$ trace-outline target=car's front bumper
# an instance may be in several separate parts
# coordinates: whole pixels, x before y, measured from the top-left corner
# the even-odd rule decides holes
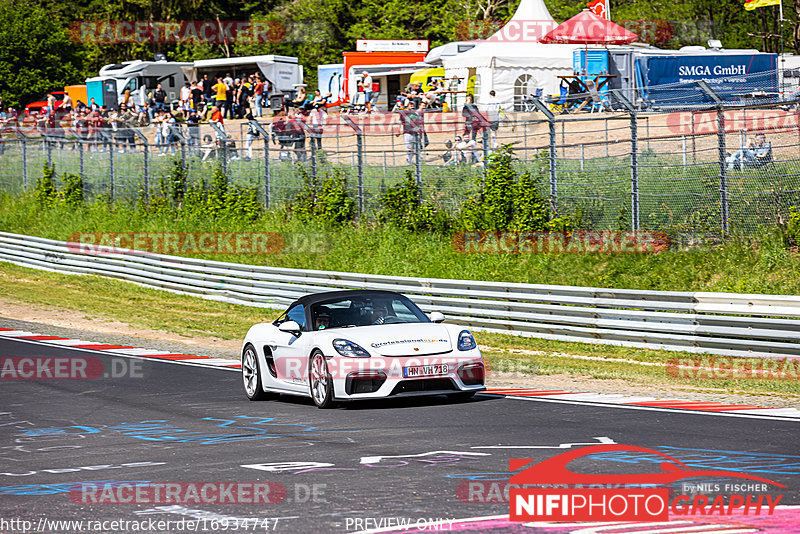
[[[337,357],[329,357],[328,362],[334,386],[334,393],[337,400],[344,400],[448,394],[485,390],[485,365],[479,352],[465,351],[466,354],[454,354],[414,357],[374,357],[361,359]],[[440,366],[447,365],[447,371],[432,375],[405,377],[404,368],[411,367]]]

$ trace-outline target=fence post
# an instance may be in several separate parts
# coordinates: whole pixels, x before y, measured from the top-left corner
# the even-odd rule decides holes
[[[143,162],[144,184],[145,198],[149,200],[149,143],[147,137],[142,134],[137,128],[131,128],[135,135],[139,138],[143,145]]]
[[[365,202],[364,195],[363,172],[364,168],[364,145],[363,132],[359,126],[347,115],[341,115],[342,119],[354,130],[356,136],[358,164],[357,168],[358,190],[358,201],[359,215],[364,214],[364,206]]]
[[[172,133],[177,137],[179,142],[181,146],[181,165],[184,170],[186,169],[186,147],[187,141],[185,136],[182,130],[179,126],[173,126]]]
[[[265,209],[269,209],[270,205],[271,174],[271,170],[269,162],[269,141],[270,139],[269,134],[258,121],[253,119],[248,122],[258,131],[264,142],[264,177],[265,199]]]
[[[483,171],[484,184],[487,177],[488,169],[487,164],[488,166],[489,149],[490,137],[488,129],[484,128],[482,133],[483,139]]]
[[[114,158],[115,146],[113,142],[113,137],[108,136],[111,143],[109,149],[109,156],[110,188],[109,192],[111,203],[114,199],[115,177]]]
[[[21,141],[22,170],[23,190],[27,190],[28,179],[27,156],[27,137],[19,129],[15,127],[14,129]]]
[[[721,227],[723,235],[727,235],[729,231],[729,225],[727,179],[726,145],[725,132],[724,104],[722,100],[705,81],[701,80],[696,82],[700,87],[713,101],[716,107],[717,117],[718,153],[719,174]]]
[[[44,139],[46,152],[47,156],[48,167],[51,168],[53,167],[52,154],[52,146],[49,136],[45,135],[44,134]]]
[[[614,91],[619,101],[626,109],[630,115],[631,151],[631,223],[633,232],[640,230],[640,210],[638,164],[638,118],[636,108],[628,99],[621,90],[615,89]]]
[[[558,212],[557,184],[556,151],[556,135],[555,116],[545,104],[538,99],[533,99],[533,103],[542,114],[547,118],[549,127],[549,149],[548,160],[550,191],[550,199],[551,209],[554,215]]]
[[[365,201],[364,196],[364,139],[363,132],[359,130],[356,134],[358,157],[357,171],[358,183],[358,192],[359,214],[363,214]]]
[[[418,132],[414,134],[414,138],[415,174],[416,184],[421,186],[422,178],[421,151],[422,136]]]
[[[76,144],[78,145],[79,157],[79,170],[80,176],[82,181],[85,182],[85,165],[83,144],[81,138],[76,138]]]

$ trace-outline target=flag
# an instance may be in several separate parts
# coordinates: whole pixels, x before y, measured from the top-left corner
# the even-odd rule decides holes
[[[586,5],[596,16],[607,19],[607,0],[593,0]],[[754,0],[757,1],[771,1],[769,0]],[[748,1],[754,1],[750,0]]]
[[[781,0],[745,0],[744,7],[746,10],[750,11],[760,7],[764,7],[774,5],[779,5],[781,2]]]

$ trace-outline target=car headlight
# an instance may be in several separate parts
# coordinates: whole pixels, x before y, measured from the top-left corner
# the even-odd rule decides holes
[[[357,344],[345,339],[335,339],[332,343],[335,350],[342,356],[356,358],[367,358],[371,356],[367,351]]]
[[[457,346],[459,351],[463,351],[470,350],[476,348],[477,344],[474,338],[470,332],[466,330],[464,330],[459,333]]]

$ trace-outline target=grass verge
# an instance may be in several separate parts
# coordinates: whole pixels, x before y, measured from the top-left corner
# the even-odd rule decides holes
[[[184,213],[155,215],[144,215],[122,203],[94,202],[79,208],[58,205],[42,211],[30,194],[19,196],[0,194],[0,230],[62,240],[78,232],[280,232],[291,241],[324,243],[324,252],[307,251],[298,246],[293,253],[249,255],[211,255],[208,259],[258,265],[418,277],[444,278],[652,290],[736,292],[741,293],[800,294],[800,253],[788,248],[777,233],[765,231],[757,238],[732,238],[720,245],[687,250],[672,250],[656,254],[466,254],[457,252],[446,235],[410,232],[365,221],[335,229],[324,226],[285,220],[279,212],[268,212],[253,223],[194,217]]]
[[[71,276],[29,269],[0,262],[0,293],[10,300],[23,304],[66,309],[93,319],[120,321],[129,325],[199,338],[212,336],[224,339],[241,339],[252,324],[274,318],[279,311],[228,304],[146,288],[126,282],[91,276]],[[646,350],[612,346],[561,342],[477,332],[476,337],[482,348],[491,371],[519,372],[525,375],[563,375],[604,381],[615,380],[641,387],[664,387],[733,394],[787,397],[800,396],[800,380],[762,380],[674,379],[667,374],[666,365],[669,360],[690,355],[686,353]]]

